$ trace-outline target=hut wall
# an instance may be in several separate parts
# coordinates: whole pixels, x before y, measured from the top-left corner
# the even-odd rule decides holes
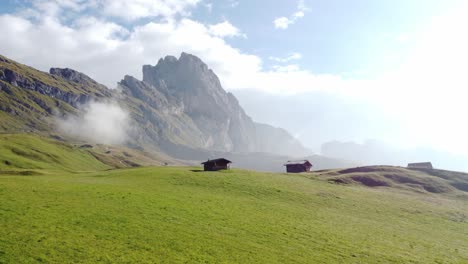
[[[286,168],[288,173],[298,173],[303,172],[310,171],[310,167],[309,169],[308,166],[307,166],[300,164],[294,164],[290,165],[287,165]]]

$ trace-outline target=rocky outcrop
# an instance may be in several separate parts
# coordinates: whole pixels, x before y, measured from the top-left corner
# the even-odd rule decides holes
[[[110,90],[105,86],[97,82],[88,76],[80,72],[67,68],[51,68],[49,71],[50,75],[57,76],[63,79],[71,82],[80,87],[83,91],[87,91],[91,95],[99,98],[104,97],[110,97],[112,94]]]
[[[155,66],[143,65],[143,82],[127,75],[120,83],[123,93],[144,102],[144,112],[160,117],[157,126],[164,131],[178,131],[170,135],[168,143],[177,144],[214,151],[237,152],[265,152],[303,155],[306,151],[299,142],[282,129],[255,123],[245,112],[234,95],[224,90],[217,75],[198,57],[183,52],[180,57],[168,56],[161,58]]]
[[[0,80],[22,89],[38,92],[40,94],[63,101],[75,107],[79,105],[87,102],[94,97],[108,97],[112,93],[104,86],[99,84],[84,74],[68,69],[61,69],[55,68],[51,69],[51,75],[35,70],[26,66],[18,67],[18,64],[3,57],[0,66]],[[62,80],[67,80],[75,82],[71,84]],[[58,80],[56,76],[64,79]]]
[[[204,147],[210,149],[222,151],[249,152],[257,150],[256,143],[255,126],[251,119],[240,106],[237,100],[232,94],[228,93],[223,89],[219,80],[215,73],[203,62],[197,57],[186,53],[182,53],[179,59],[172,56],[168,56],[160,60],[156,66],[147,65],[143,66],[143,81],[159,89],[163,94],[171,96],[179,101],[183,106],[184,113],[193,120],[198,130],[202,131],[203,137]]]

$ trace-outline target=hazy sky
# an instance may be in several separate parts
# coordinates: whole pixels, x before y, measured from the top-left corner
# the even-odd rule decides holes
[[[256,0],[132,0],[3,0],[0,6],[0,54],[44,70],[53,66],[74,68],[111,87],[127,73],[141,79],[141,64],[156,64],[159,58],[168,54],[177,55],[184,51],[198,55],[218,74],[224,87],[238,96],[241,103],[255,120],[284,127],[314,150],[319,150],[322,143],[332,140],[363,142],[370,138],[402,146],[421,146],[461,154],[467,153],[468,145],[467,103],[468,37],[468,2],[461,0],[326,0],[285,1]]]

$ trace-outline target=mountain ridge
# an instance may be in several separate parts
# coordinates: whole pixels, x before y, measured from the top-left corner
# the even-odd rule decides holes
[[[141,83],[134,78],[131,83],[127,80],[131,77],[125,77],[123,81],[119,83],[121,88],[129,90],[135,95],[138,87],[149,85],[159,92],[152,92],[160,98],[164,96],[164,101],[179,106],[177,114],[185,114],[192,120],[194,127],[190,128],[201,136],[196,141],[199,147],[209,150],[235,152],[273,152],[278,154],[297,155],[301,156],[308,151],[288,133],[284,130],[254,122],[246,113],[233,94],[224,90],[218,77],[201,59],[193,55],[183,52],[178,59],[172,55],[161,58],[155,66],[147,65],[142,66],[143,76]],[[268,134],[280,135],[274,140],[266,140]],[[275,142],[276,148],[271,148],[267,142]],[[147,92],[145,100],[150,100]],[[278,146],[284,146],[285,152]],[[145,90],[152,89],[146,86]]]
[[[276,169],[268,169],[277,165],[279,159],[302,157],[312,154],[284,129],[254,122],[245,112],[234,95],[224,90],[217,76],[200,58],[183,52],[178,59],[172,55],[161,58],[155,66],[146,65],[142,67],[143,73],[143,81],[127,75],[119,82],[117,89],[110,89],[84,74],[69,68],[50,68],[49,73],[43,72],[1,56],[0,57],[0,133],[35,133],[45,135],[57,135],[63,138],[71,138],[57,129],[57,119],[73,116],[83,116],[86,109],[82,106],[92,102],[116,102],[129,113],[134,130],[127,143],[130,147],[164,153],[174,158],[195,161],[216,156],[237,157],[242,160],[237,165],[244,168],[279,171]],[[349,164],[333,159],[327,159],[327,164],[337,164],[331,167],[343,167]],[[252,160],[262,160],[263,166],[252,166]]]

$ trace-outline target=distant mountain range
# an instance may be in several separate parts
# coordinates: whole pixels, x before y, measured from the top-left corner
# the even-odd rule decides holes
[[[84,106],[91,102],[115,102],[129,113],[132,126],[132,132],[125,145],[138,149],[162,152],[176,158],[197,161],[215,156],[238,157],[240,167],[268,170],[274,166],[281,160],[297,157],[304,158],[312,153],[284,129],[254,122],[245,112],[234,95],[224,90],[216,74],[198,57],[183,52],[180,57],[167,56],[159,60],[156,66],[147,65],[143,66],[143,81],[126,75],[118,84],[118,89],[109,89],[82,73],[69,69],[51,68],[49,74],[0,56],[0,132],[15,133],[25,132],[56,136],[64,139],[71,138],[58,129],[56,119],[71,116],[79,116],[84,114]],[[319,157],[325,165],[318,168],[341,167],[349,166],[350,163]],[[262,160],[261,165],[255,165],[256,158]]]

